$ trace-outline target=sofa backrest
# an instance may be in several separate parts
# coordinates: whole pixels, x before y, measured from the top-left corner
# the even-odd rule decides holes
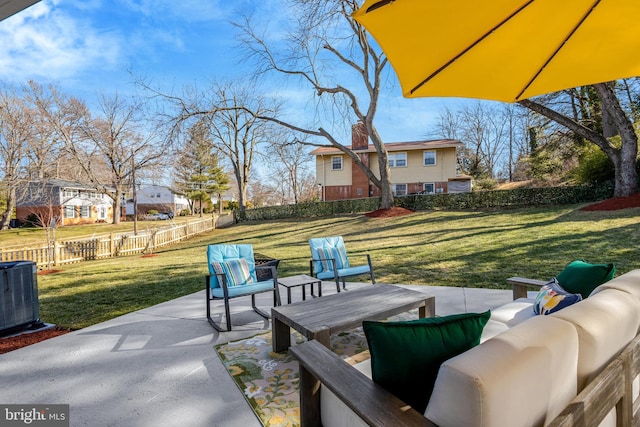
[[[637,269],[624,274],[599,286],[591,293],[590,297],[607,289],[616,289],[630,294],[640,301],[640,269]]]
[[[573,324],[577,330],[579,339],[580,351],[578,366],[578,391],[580,391],[612,361],[631,341],[638,333],[640,325],[640,301],[627,292],[616,289],[610,285],[595,291],[585,300],[554,313],[548,316],[568,321]],[[619,279],[612,279],[611,283]],[[627,278],[621,281],[626,282]]]
[[[575,327],[566,321],[548,316],[539,316],[522,323],[443,363],[438,374],[433,393],[425,414],[428,419],[441,427],[521,427],[542,426],[559,414],[562,410],[577,394],[578,337]]]

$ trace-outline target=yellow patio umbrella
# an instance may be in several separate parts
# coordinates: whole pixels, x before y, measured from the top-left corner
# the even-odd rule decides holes
[[[512,102],[568,88],[631,77],[640,76],[640,0],[367,0],[354,16],[374,37],[387,56],[398,76],[405,97],[420,97],[431,96],[476,98]]]

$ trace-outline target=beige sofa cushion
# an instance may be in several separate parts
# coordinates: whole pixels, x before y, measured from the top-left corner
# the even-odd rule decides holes
[[[564,320],[574,324],[578,332],[580,347],[580,351],[578,367],[578,391],[582,390],[637,334],[640,323],[640,301],[633,297],[629,293],[610,288],[601,290],[579,303],[573,305],[548,316]]]
[[[533,304],[535,303],[535,299],[527,298],[521,298],[503,305],[491,311],[491,320],[503,323],[510,327],[512,327],[523,322],[528,319],[536,316],[533,310]]]
[[[522,427],[541,426],[555,417],[577,395],[578,335],[573,325],[565,321],[547,316],[538,316],[508,330],[470,350],[445,362],[440,369],[432,397],[426,411],[425,416],[441,427],[489,427]]]
[[[613,279],[599,286],[592,292],[591,296],[592,296],[606,289],[615,289],[626,292],[634,296],[640,301],[640,269],[637,269]]]

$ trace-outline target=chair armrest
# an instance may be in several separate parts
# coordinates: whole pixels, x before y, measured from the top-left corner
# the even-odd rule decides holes
[[[416,426],[435,427],[435,425],[418,412],[406,404],[347,363],[316,340],[312,340],[305,343],[291,347],[290,351],[299,362],[300,370],[300,399],[301,427],[321,426],[320,399],[320,383],[330,390],[356,414],[369,425],[374,427],[399,426]]]
[[[507,279],[507,283],[512,285],[513,296],[513,300],[520,298],[527,298],[527,290],[530,288],[534,288],[538,290],[547,282],[541,280],[525,278],[517,277],[512,277]]]

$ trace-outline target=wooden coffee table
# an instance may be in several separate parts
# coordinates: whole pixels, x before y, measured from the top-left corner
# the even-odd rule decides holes
[[[389,317],[419,307],[419,317],[423,318],[427,316],[431,317],[435,315],[435,296],[430,296],[424,293],[392,285],[376,284],[362,289],[346,292],[272,308],[272,343],[274,352],[281,352],[286,350],[290,347],[291,333],[290,328],[294,328],[309,340],[315,339],[329,348],[331,335],[361,326],[363,320],[381,320]]]

